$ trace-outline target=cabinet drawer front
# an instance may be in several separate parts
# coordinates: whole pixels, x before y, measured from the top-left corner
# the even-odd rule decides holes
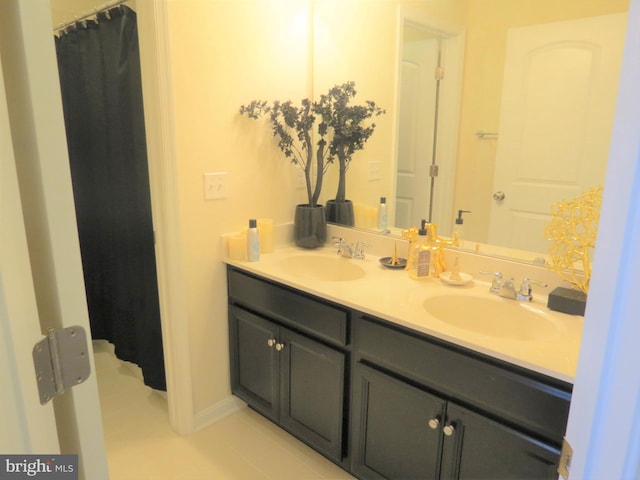
[[[423,336],[413,335],[390,327],[373,319],[361,318],[356,323],[355,337],[357,356],[439,391],[451,398],[473,406],[560,444],[566,428],[571,395],[569,391],[570,386],[543,377],[505,364],[504,368],[466,354],[459,348],[428,340]]]
[[[232,269],[228,269],[228,286],[230,299],[236,301],[289,325],[324,339],[343,345],[347,345],[347,324],[348,312],[282,286],[276,285]]]

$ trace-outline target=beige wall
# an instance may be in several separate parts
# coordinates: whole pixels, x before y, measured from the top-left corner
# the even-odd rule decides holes
[[[194,407],[196,413],[226,398],[229,394],[227,314],[225,269],[221,261],[224,253],[220,246],[220,235],[246,226],[249,218],[270,217],[279,223],[292,220],[295,203],[304,203],[305,193],[294,189],[294,170],[275,148],[268,124],[239,116],[239,106],[255,99],[301,99],[308,96],[308,13],[306,2],[280,1],[232,1],[191,0],[169,2],[169,29],[173,80],[179,207],[187,300]],[[203,172],[224,171],[228,173],[228,199],[205,201],[203,195]]]
[[[490,132],[497,132],[499,128],[499,119],[504,63],[506,52],[507,28],[515,26],[522,26],[612,13],[627,12],[629,0],[535,0],[469,0],[469,7],[466,42],[465,66],[457,167],[457,180],[454,209],[473,210],[473,221],[465,222],[465,234],[467,238],[486,243],[488,236],[489,218],[492,201],[490,193],[493,187],[494,166],[497,143],[495,139],[478,140],[474,133],[481,129]]]

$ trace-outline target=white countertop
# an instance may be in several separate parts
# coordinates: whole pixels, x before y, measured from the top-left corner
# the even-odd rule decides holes
[[[309,274],[286,267],[287,259],[296,256],[326,256],[328,263],[337,257],[335,248],[307,250],[292,246],[283,246],[268,254],[262,254],[259,261],[253,262],[225,259],[225,263],[317,296],[414,330],[570,383],[574,382],[583,327],[583,317],[569,315],[548,310],[546,306],[546,296],[534,298],[532,302],[525,303],[526,307],[539,310],[554,327],[554,333],[534,340],[521,340],[484,334],[481,328],[462,328],[446,323],[428,313],[421,305],[427,298],[443,295],[469,295],[517,305],[517,301],[502,298],[488,293],[489,283],[475,279],[470,284],[463,286],[450,286],[438,279],[417,280],[410,278],[405,270],[386,269],[379,262],[379,257],[368,254],[364,260],[349,259],[338,257],[343,262],[353,262],[365,271],[363,278],[345,281],[320,280]],[[532,322],[527,326],[530,330],[538,327]],[[482,323],[482,312],[478,313],[477,321]]]

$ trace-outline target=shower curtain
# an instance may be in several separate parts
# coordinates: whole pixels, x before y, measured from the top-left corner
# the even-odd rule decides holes
[[[72,180],[92,338],[107,340],[115,345],[115,353],[118,358],[138,364],[142,370],[145,384],[155,389],[166,390],[154,246],[141,85],[136,16],[134,11],[124,5],[99,14],[97,20],[78,23],[56,38],[56,44]]]

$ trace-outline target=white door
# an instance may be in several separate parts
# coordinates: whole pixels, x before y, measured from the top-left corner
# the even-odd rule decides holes
[[[0,4],[0,202],[0,377],[2,381],[0,404],[3,419],[0,431],[0,452],[43,454],[59,453],[78,454],[80,478],[101,480],[108,478],[104,440],[95,374],[91,374],[87,381],[74,387],[43,406],[39,402],[31,351],[48,327],[60,329],[77,324],[89,332],[89,327],[69,170],[59,85],[48,0],[3,0]],[[92,349],[89,342],[87,353],[94,372]]]
[[[33,452],[60,453],[52,403],[41,407],[31,357],[32,346],[42,338],[31,274],[12,146],[7,109],[4,95],[0,95],[0,226],[0,314],[0,411],[3,417],[3,424],[0,430],[0,452],[7,454]],[[0,92],[4,93],[2,70],[0,64]]]
[[[435,73],[438,62],[438,38],[423,38],[425,34],[418,29],[405,25],[401,74],[398,144],[395,227],[406,228],[420,225],[420,219],[428,219],[430,183],[431,179],[429,174],[433,151],[436,86]]]
[[[489,243],[538,252],[546,252],[549,242],[544,240],[543,233],[550,220],[550,206],[554,201],[569,200],[592,188],[603,185],[610,142],[626,26],[626,13],[509,29],[506,56],[493,194],[503,196],[503,200],[493,199]]]

